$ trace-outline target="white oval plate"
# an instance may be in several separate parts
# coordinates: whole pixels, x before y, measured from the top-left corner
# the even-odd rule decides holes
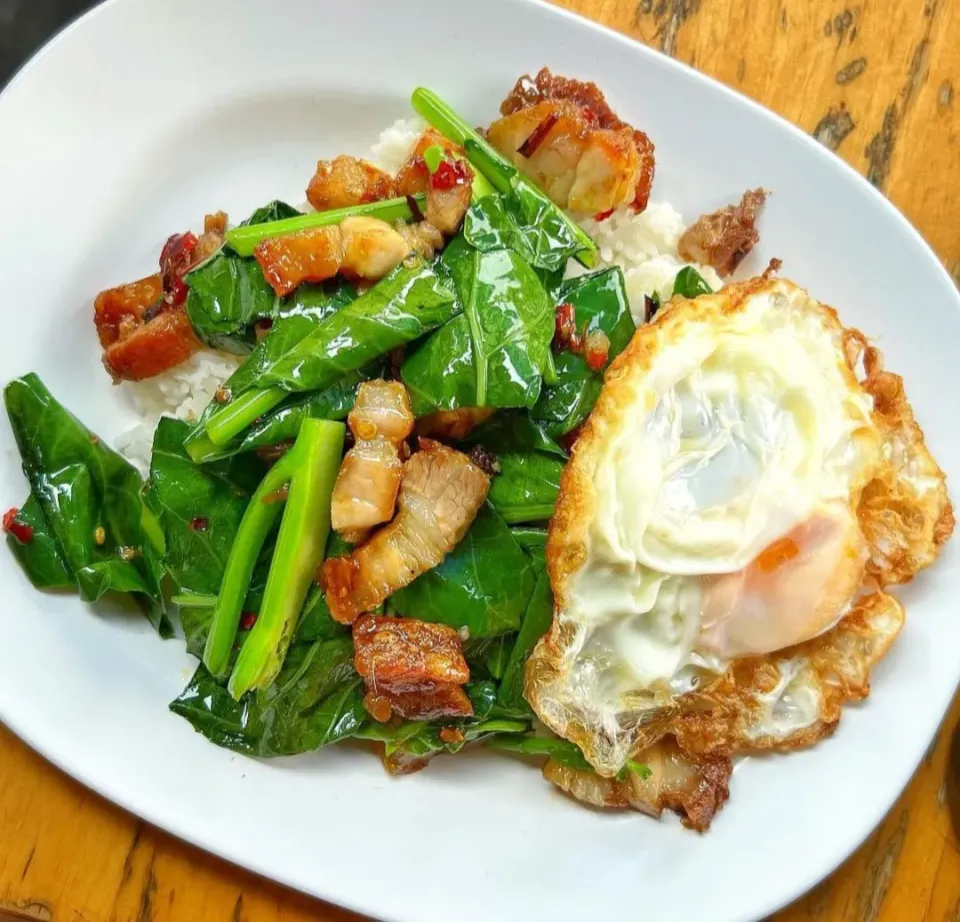
[[[765,110],[689,69],[586,21],[534,2],[418,0],[323,4],[307,0],[113,0],[66,31],[26,68],[0,98],[1,379],[36,370],[73,411],[107,438],[131,422],[100,366],[90,301],[100,288],[147,274],[165,237],[221,207],[237,218],[277,195],[297,203],[318,157],[367,150],[382,128],[409,114],[408,94],[418,83],[434,88],[477,123],[487,123],[518,75],[546,64],[562,73],[597,80],[621,115],[647,130],[657,145],[656,199],[674,202],[688,220],[760,184],[776,191],[762,218],[762,245],[748,269],[781,256],[785,273],[878,339],[892,369],[902,373],[935,455],[949,473],[960,472],[955,393],[960,327],[957,292],[929,249],[901,216],[863,180],[809,138]],[[957,556],[952,549],[903,594],[910,617],[901,637],[876,672],[869,702],[846,712],[836,737],[798,755],[749,760],[735,772],[730,802],[704,837],[633,814],[593,813],[554,793],[533,768],[492,754],[440,759],[418,776],[392,780],[369,754],[335,748],[292,760],[254,761],[219,750],[166,710],[194,668],[179,641],[160,642],[144,621],[88,609],[75,598],[37,594],[3,549],[0,618],[0,717],[40,752],[95,790],[185,840],[299,889],[379,917],[407,922],[643,917],[663,922],[728,922],[762,916],[809,888],[841,862],[882,818],[910,776],[939,723],[960,677]],[[25,491],[10,430],[3,420],[0,496],[5,507],[20,502]]]

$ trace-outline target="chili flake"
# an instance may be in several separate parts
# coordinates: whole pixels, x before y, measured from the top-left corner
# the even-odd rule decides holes
[[[2,521],[3,530],[14,537],[20,544],[29,544],[33,538],[33,528],[29,525],[16,521],[16,517],[19,513],[19,508],[13,507],[6,512],[3,516]]]

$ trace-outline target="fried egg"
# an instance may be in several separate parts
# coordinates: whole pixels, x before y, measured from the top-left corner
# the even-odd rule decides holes
[[[844,329],[835,312],[786,280],[758,278],[694,300],[676,299],[636,336],[607,373],[602,393],[564,473],[546,552],[556,607],[553,625],[527,663],[526,694],[541,720],[555,732],[577,743],[600,775],[610,778],[669,734],[687,754],[728,756],[743,751],[804,746],[833,731],[843,702],[867,695],[870,667],[886,652],[903,623],[903,608],[881,589],[931,563],[954,526],[943,475],[927,450],[896,375],[883,371],[881,358],[858,331]]]

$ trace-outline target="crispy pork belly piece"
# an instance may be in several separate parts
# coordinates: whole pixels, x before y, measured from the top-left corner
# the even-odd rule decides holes
[[[198,264],[211,256],[223,246],[228,223],[228,215],[221,210],[213,214],[206,215],[204,223],[204,233],[199,237],[197,246],[194,254],[193,265]]]
[[[367,530],[392,518],[403,472],[403,464],[396,444],[382,438],[358,441],[343,459],[331,500],[332,527],[351,543],[358,543],[366,536]]]
[[[306,194],[311,205],[319,211],[335,209],[387,199],[397,196],[396,183],[391,176],[365,160],[341,154],[332,161],[319,160],[315,174],[308,186]]]
[[[443,248],[444,242],[443,234],[435,227],[427,221],[421,221],[409,224],[402,220],[398,220],[395,224],[395,228],[406,241],[411,251],[415,252],[427,261],[432,260],[436,252]]]
[[[456,162],[443,161],[438,169],[430,178],[426,195],[426,203],[425,218],[427,223],[435,227],[445,236],[453,236],[459,229],[471,202],[474,173],[465,160]]]
[[[304,282],[322,282],[342,272],[347,277],[378,281],[403,260],[410,252],[410,245],[390,224],[375,218],[356,216],[344,219],[340,224],[313,228],[261,241],[254,250],[254,255],[263,270],[265,277],[279,296],[286,296]]]
[[[368,529],[392,518],[403,471],[399,446],[412,432],[414,420],[406,388],[400,382],[377,380],[361,383],[355,405],[348,416],[348,425],[356,440],[343,460],[333,492],[331,505],[332,527],[352,543],[362,540]]]
[[[349,556],[329,559],[322,566],[321,580],[331,612],[340,623],[353,623],[361,613],[371,611],[392,594],[438,564],[463,538],[485,499],[489,488],[489,477],[464,454],[431,440],[420,439],[420,450],[405,463],[398,504],[399,510],[395,519]]]
[[[595,84],[553,75],[546,67],[534,77],[522,76],[501,106],[502,118],[491,125],[487,135],[492,145],[536,182],[557,204],[583,214],[602,215],[621,205],[630,205],[639,212],[647,206],[655,168],[654,147],[647,135],[623,122],[612,110]]]
[[[365,382],[360,385],[354,406],[348,415],[348,424],[355,437],[361,440],[365,439],[382,438],[394,443],[400,443],[413,432],[414,420],[408,392],[402,382],[378,379]]]
[[[763,189],[747,190],[738,205],[729,205],[710,214],[703,215],[683,233],[677,245],[682,259],[713,267],[721,277],[729,276],[759,241],[759,234],[756,228],[756,220],[768,194]]]
[[[100,344],[105,349],[118,341],[124,333],[129,334],[143,323],[144,312],[159,303],[163,292],[162,277],[159,273],[152,276],[124,285],[102,291],[94,301],[94,318]]]
[[[356,670],[374,692],[380,692],[387,689],[398,692],[434,687],[441,684],[461,685],[469,680],[469,668],[462,654],[461,640],[457,631],[446,625],[425,622],[411,618],[365,615],[356,621],[353,630]]]
[[[105,367],[115,381],[124,380],[138,381],[155,376],[183,362],[202,347],[193,330],[185,310],[182,306],[161,312],[148,321],[137,326],[104,350],[103,361]]]
[[[463,656],[459,634],[450,627],[409,618],[363,615],[354,624],[355,669],[364,680],[368,692],[364,704],[376,719],[385,720],[393,714],[412,720],[433,720],[443,717],[467,717],[473,714],[472,704],[462,687],[469,679],[469,668]]]
[[[474,175],[462,148],[454,144],[431,127],[421,134],[409,156],[399,170],[396,181],[396,194],[404,196],[411,196],[426,192],[425,221],[448,237],[457,232],[470,205]],[[425,151],[434,145],[442,148],[446,156],[435,173],[431,175],[424,158]]]
[[[714,817],[729,797],[729,781],[732,771],[731,760],[724,756],[693,756],[686,753],[670,738],[666,738],[635,756],[635,761],[645,764],[651,771],[646,779],[633,772],[627,772],[623,780],[605,778],[592,772],[581,771],[553,760],[547,762],[543,770],[544,777],[572,797],[596,807],[609,808],[631,808],[659,818],[665,808],[679,814],[684,825],[703,833],[709,827]]]
[[[406,161],[401,165],[396,178],[396,186],[397,194],[403,196],[420,194],[427,192],[430,174],[424,158],[425,151],[430,147],[439,146],[451,157],[465,157],[465,151],[430,126],[419,137]]]
[[[174,234],[166,241],[160,256],[160,274],[101,292],[94,301],[94,317],[100,343],[104,350],[103,363],[114,380],[141,380],[158,374],[184,361],[202,347],[191,326],[184,307],[188,291],[184,276],[194,267],[215,253],[223,244],[228,219],[224,211],[205,216],[204,233],[198,238],[193,233]]]

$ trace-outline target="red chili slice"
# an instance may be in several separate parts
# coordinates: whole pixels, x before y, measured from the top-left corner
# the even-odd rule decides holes
[[[528,159],[533,155],[546,138],[558,120],[557,113],[549,113],[537,126],[534,130],[517,150],[520,155]]]
[[[22,544],[29,544],[33,538],[33,528],[27,524],[16,521],[16,517],[19,513],[19,509],[15,507],[10,509],[3,515],[2,522],[3,529],[6,533],[10,534],[18,541]]]
[[[444,191],[451,189],[455,186],[465,184],[469,181],[467,170],[463,162],[459,160],[445,160],[441,161],[436,170],[430,177],[430,183],[433,189]]]
[[[162,249],[159,262],[163,281],[163,299],[169,306],[178,306],[186,300],[188,289],[182,278],[193,264],[193,255],[199,243],[198,238],[192,233],[188,232],[183,234],[173,234],[167,241]]]

